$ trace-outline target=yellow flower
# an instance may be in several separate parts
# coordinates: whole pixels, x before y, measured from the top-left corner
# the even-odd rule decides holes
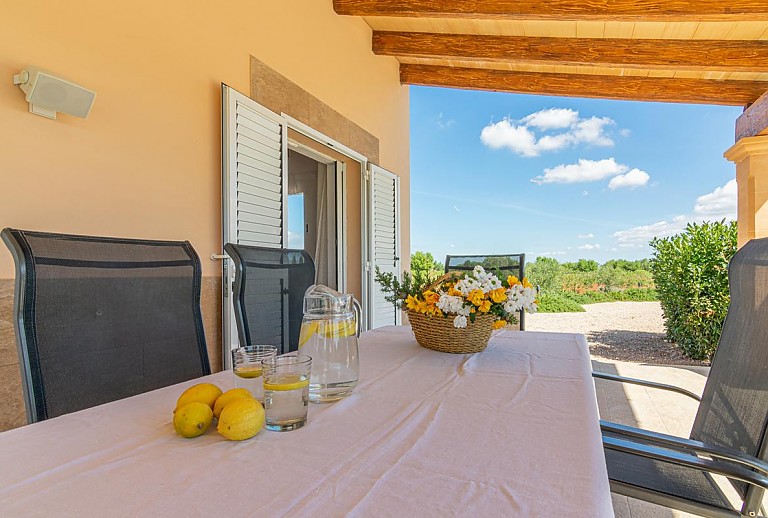
[[[424,290],[423,296],[428,305],[436,305],[439,300],[440,296],[439,294],[435,292],[430,290],[426,290],[425,292]]]
[[[532,285],[526,277],[524,277],[522,281],[522,284],[524,288],[530,288],[534,287]]]
[[[491,302],[489,300],[485,300],[480,304],[479,309],[479,311],[485,313],[486,313],[490,310],[491,306]]]
[[[472,291],[467,295],[467,300],[476,306],[480,306],[482,302],[485,297],[485,295],[482,290],[477,289]]]
[[[507,322],[503,320],[498,320],[494,322],[492,326],[493,329],[500,329],[506,326],[507,324]]]
[[[416,310],[418,306],[419,302],[416,298],[411,295],[408,295],[405,302],[408,309],[412,310]]]
[[[512,275],[509,275],[507,279],[508,285],[511,287],[517,284],[519,284],[519,280],[516,276]]]
[[[489,291],[489,295],[491,299],[494,303],[499,303],[503,302],[508,299],[504,288],[503,288],[499,288]]]
[[[457,296],[461,297],[462,296],[462,292],[454,287],[452,286],[451,286],[448,291],[448,295],[453,296]]]

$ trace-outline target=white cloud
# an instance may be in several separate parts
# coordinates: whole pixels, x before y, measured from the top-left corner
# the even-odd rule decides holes
[[[585,190],[583,191],[582,192],[582,196],[588,196],[589,194],[589,192]]]
[[[644,246],[654,237],[662,238],[671,236],[682,232],[688,223],[723,218],[730,220],[736,219],[736,210],[737,190],[735,180],[731,180],[723,186],[717,188],[711,192],[698,197],[691,214],[679,215],[668,221],[660,221],[652,224],[639,226],[613,233],[620,248],[640,248]]]
[[[538,111],[525,117],[521,120],[524,124],[538,128],[543,130],[568,128],[578,122],[579,118],[579,113],[573,109],[553,108]]]
[[[607,117],[580,118],[579,112],[570,109],[558,108],[550,108],[530,114],[517,121],[507,117],[498,122],[489,124],[482,129],[480,137],[483,144],[494,149],[507,148],[523,157],[535,157],[544,152],[557,151],[564,148],[581,144],[601,146],[612,146],[614,142],[605,131],[607,127],[616,124],[613,120]],[[543,133],[559,129],[560,132],[537,136],[536,132]]]
[[[440,112],[437,119],[436,124],[440,129],[446,129],[451,127],[457,122],[453,119],[448,119],[444,118],[444,113]]]
[[[586,234],[581,234],[577,236],[580,239],[590,239],[594,238],[594,234],[590,233]]]
[[[613,190],[624,187],[633,188],[646,185],[651,177],[647,173],[641,170],[635,168],[628,172],[628,173],[616,176],[611,179],[608,185],[609,189]]]
[[[578,164],[562,164],[552,168],[544,169],[544,175],[533,178],[531,181],[538,184],[549,183],[570,183],[594,181],[603,179],[624,173],[629,169],[627,165],[619,164],[612,158],[596,161],[584,159],[579,159]]]
[[[697,198],[694,208],[694,214],[700,216],[713,217],[717,219],[727,218],[730,219],[735,219],[737,210],[737,184],[735,179],[728,182],[723,186],[716,188],[713,192],[703,195]]]
[[[583,245],[576,247],[581,250],[593,250],[600,249],[600,245],[598,244],[587,244]]]
[[[599,117],[592,117],[588,119],[583,119],[576,123],[573,130],[573,137],[576,143],[582,142],[600,146],[613,146],[614,141],[605,134],[605,127],[615,124],[613,120],[607,117],[597,118]]]
[[[453,205],[453,209],[457,212],[459,213],[462,211],[455,205]]]
[[[526,126],[513,126],[509,119],[505,119],[497,123],[491,124],[483,128],[481,132],[481,141],[487,146],[496,149],[505,147],[522,156],[529,157],[533,157],[539,154],[536,144],[535,136]]]
[[[619,132],[620,136],[625,137],[625,138],[630,136],[631,134],[631,130],[629,129],[621,129]]]
[[[613,234],[619,242],[619,246],[626,245],[634,245],[638,244],[643,245],[647,243],[654,237],[667,237],[678,233],[684,229],[688,221],[688,217],[680,215],[674,218],[670,221],[662,221],[648,225],[642,225],[625,230],[616,232]]]

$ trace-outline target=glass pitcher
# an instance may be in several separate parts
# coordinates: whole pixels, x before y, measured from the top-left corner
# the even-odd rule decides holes
[[[304,299],[304,312],[299,340],[300,353],[313,357],[310,377],[309,398],[311,402],[333,402],[350,395],[357,384],[359,375],[358,342],[360,331],[360,306],[352,295],[340,293],[324,285],[313,285],[306,291]]]

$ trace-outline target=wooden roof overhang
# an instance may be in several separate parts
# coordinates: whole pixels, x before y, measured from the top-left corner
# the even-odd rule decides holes
[[[395,57],[399,62],[401,83],[522,93],[632,100],[749,106],[768,90],[768,0],[549,0],[332,0],[336,13],[362,17],[373,30],[372,49],[375,54]]]

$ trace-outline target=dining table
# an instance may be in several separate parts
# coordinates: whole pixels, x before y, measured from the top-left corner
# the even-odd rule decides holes
[[[362,333],[359,346],[360,380],[351,396],[331,404],[310,404],[307,425],[291,432],[260,431],[253,439],[230,442],[216,432],[214,423],[204,435],[190,439],[175,435],[171,416],[180,393],[197,382],[211,382],[226,390],[236,386],[233,373],[226,371],[0,433],[0,516],[99,517],[380,516],[388,517],[517,516],[613,517],[613,513],[588,347],[584,335],[577,334],[502,330],[494,332],[486,350],[473,354],[448,354],[420,347],[408,326],[386,326]]]

